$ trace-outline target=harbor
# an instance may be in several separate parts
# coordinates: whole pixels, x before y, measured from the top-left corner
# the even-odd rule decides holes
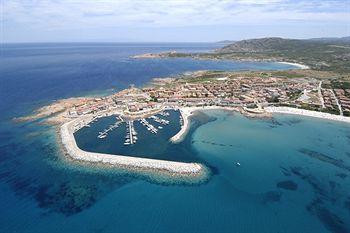
[[[162,159],[167,159],[177,161],[184,161],[189,162],[194,161],[192,158],[184,155],[173,156],[171,157],[162,152],[172,143],[168,140],[181,130],[181,120],[182,118],[179,110],[169,109],[150,116],[143,117],[138,119],[122,117],[122,119],[114,115],[100,118],[96,122],[90,123],[90,127],[82,127],[74,133],[78,145],[82,150],[94,152],[98,152],[112,154],[123,154],[127,155],[132,154],[140,157]]]
[[[132,120],[131,119],[125,120],[119,115],[115,116],[115,122],[109,125],[102,130],[98,132],[97,139],[106,139],[112,131],[118,128],[124,124],[126,128],[125,131],[124,141],[123,145],[128,146],[136,144],[138,140],[138,134],[135,128],[135,122],[139,123],[150,133],[156,135],[158,131],[163,129],[163,127],[167,126],[172,123],[171,121],[166,119],[171,114],[167,111],[163,111],[158,114],[149,116],[150,117]],[[90,122],[87,120],[76,123],[74,127],[75,132],[85,127],[90,127],[93,123],[97,122],[99,117],[93,117]],[[182,126],[184,122],[180,114],[178,123]]]
[[[124,169],[130,169],[130,171],[145,170],[158,172],[170,177],[192,177],[196,180],[200,180],[205,179],[205,170],[202,164],[194,162],[188,162],[170,161],[168,158],[160,159],[152,155],[152,153],[165,155],[156,149],[164,149],[163,143],[168,143],[169,135],[160,133],[155,123],[167,127],[171,126],[172,121],[159,118],[158,116],[146,118],[135,121],[122,120],[122,119],[111,115],[109,118],[101,119],[87,127],[87,122],[92,122],[92,118],[86,119],[76,119],[70,122],[64,124],[61,128],[61,136],[63,144],[69,156],[75,160],[90,162],[95,162],[111,166],[120,167]],[[93,131],[94,133],[97,127],[102,127],[98,124],[104,124],[108,123],[109,127],[105,128],[99,135],[106,135],[103,137],[97,137],[105,140],[95,140],[92,142],[88,140],[86,142],[96,148],[96,143],[101,146],[105,144],[107,149],[112,145],[116,145],[119,151],[98,151],[91,151],[85,147],[80,143],[82,138],[79,133],[81,130],[84,135],[84,139],[88,138]],[[176,110],[173,115],[169,114],[167,117],[174,119],[179,119],[179,114]],[[157,144],[157,148],[147,148],[151,143],[155,141],[154,138],[158,138]],[[120,142],[122,137],[115,138],[121,136],[124,131],[124,141],[122,147]],[[180,127],[169,128],[171,134]],[[138,140],[142,140],[143,144],[137,145]],[[148,152],[150,152],[150,156],[144,155]],[[179,127],[179,120],[175,123]],[[142,150],[145,154],[138,154]],[[116,121],[114,124],[110,124],[111,121]],[[134,145],[130,147],[124,145]],[[162,130],[163,133],[166,131]]]

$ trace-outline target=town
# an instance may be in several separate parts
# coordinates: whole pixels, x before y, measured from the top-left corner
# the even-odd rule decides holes
[[[146,115],[151,115],[163,107],[194,107],[211,106],[232,107],[241,109],[244,112],[250,112],[257,113],[256,109],[261,109],[268,106],[285,106],[323,112],[326,112],[338,115],[350,116],[350,89],[342,88],[331,88],[328,80],[323,80],[312,78],[286,78],[272,76],[266,77],[258,76],[241,76],[233,75],[229,72],[215,73],[207,71],[208,72],[198,72],[185,78],[177,78],[155,79],[150,87],[136,88],[132,86],[115,94],[105,97],[89,99],[76,103],[67,112],[66,116],[70,118],[84,115],[116,110],[121,111],[124,115],[136,118]]]

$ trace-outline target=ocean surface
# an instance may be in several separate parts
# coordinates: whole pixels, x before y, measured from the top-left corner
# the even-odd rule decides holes
[[[135,125],[139,139],[135,146],[125,147],[119,137],[125,133],[125,126],[112,131],[105,140],[95,138],[98,131],[115,122],[114,117],[101,119],[88,128],[78,131],[76,135],[79,146],[87,150],[115,153],[134,154],[143,157],[161,158],[179,161],[196,161],[204,164],[212,171],[206,183],[190,185],[161,183],[133,175],[72,163],[64,158],[60,150],[55,127],[43,124],[43,120],[21,123],[13,122],[13,118],[31,113],[35,109],[57,99],[75,96],[108,94],[134,84],[141,87],[154,77],[164,77],[201,69],[230,70],[290,69],[292,66],[273,63],[218,61],[183,59],[133,59],[129,56],[143,53],[175,50],[180,51],[207,51],[216,48],[217,44],[75,44],[1,44],[0,58],[0,232],[350,232],[350,126],[346,124],[299,116],[275,115],[273,119],[249,119],[239,114],[222,111],[199,112],[191,119],[191,128],[185,140],[179,144],[173,145],[167,141],[179,128],[176,111],[167,117],[172,122],[156,135],[151,135],[140,125]]]

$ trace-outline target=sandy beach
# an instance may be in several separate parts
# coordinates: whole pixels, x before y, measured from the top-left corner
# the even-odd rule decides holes
[[[235,108],[230,107],[212,106],[205,106],[203,107],[180,107],[179,109],[183,119],[183,125],[178,133],[169,139],[172,143],[178,143],[182,141],[185,137],[189,129],[190,125],[190,121],[189,119],[192,114],[196,111],[203,110],[220,110],[239,111]]]
[[[277,63],[284,64],[295,66],[301,69],[310,69],[310,67],[309,66],[297,63],[287,62],[279,62]]]
[[[350,117],[346,117],[338,115],[331,114],[329,113],[319,112],[301,109],[292,108],[288,107],[266,107],[264,109],[266,113],[275,113],[290,114],[306,116],[325,119],[350,123]],[[221,110],[238,111],[238,109],[236,108],[216,106],[207,106],[203,107],[183,107],[179,108],[183,119],[184,123],[180,131],[169,140],[173,143],[178,143],[182,141],[185,137],[188,131],[190,126],[190,122],[189,118],[195,111],[202,110],[214,110],[216,109]],[[266,114],[258,114],[250,116],[259,117],[266,117]]]
[[[74,136],[74,126],[82,119],[76,119],[62,125],[60,129],[60,134],[62,142],[65,148],[67,153],[72,159],[84,162],[88,162],[99,163],[117,167],[121,167],[132,170],[134,171],[138,169],[143,170],[156,171],[168,176],[173,177],[193,177],[197,179],[199,177],[204,176],[204,166],[200,164],[196,163],[186,163],[169,161],[143,158],[128,156],[108,154],[98,153],[89,152],[81,150],[77,145]]]
[[[338,121],[349,123],[350,123],[350,117],[347,117],[338,115],[334,115],[329,113],[319,112],[301,109],[292,108],[288,107],[267,107],[266,106],[265,111],[272,113],[292,114],[297,115],[307,116],[312,117],[325,119],[329,120]]]

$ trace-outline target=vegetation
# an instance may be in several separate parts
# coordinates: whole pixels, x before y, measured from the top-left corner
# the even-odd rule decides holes
[[[308,65],[311,69],[321,71],[332,71],[338,73],[350,73],[350,40],[346,38],[329,40],[315,40],[317,39],[305,40],[288,39],[278,38],[263,38],[261,39],[255,39],[238,41],[225,46],[212,53],[170,53],[166,55],[169,57],[190,57],[204,59],[223,59],[246,60],[262,60],[283,61],[294,62]]]
[[[350,89],[350,82],[337,80],[332,80],[331,83],[331,87],[335,89]]]
[[[326,109],[321,109],[322,112],[324,112],[332,114],[339,115],[340,113],[338,109],[330,108],[324,108]]]
[[[270,77],[287,78],[308,78],[325,79],[323,86],[330,85],[326,83],[330,83],[327,79],[340,79],[344,76],[330,72],[324,71],[304,70],[287,70],[283,71],[225,71],[199,71],[194,74],[187,76],[181,76],[181,79],[178,81],[191,83],[206,82],[208,81],[213,82],[218,82],[217,78],[227,77],[228,78],[246,77],[247,78],[259,77],[264,78]]]
[[[316,40],[299,40],[276,38],[263,38],[261,39],[256,39],[239,41],[224,47],[216,51],[224,57],[240,57],[259,58],[263,57],[268,59],[277,58],[284,60],[293,61],[305,64],[316,70],[322,70],[342,72],[346,73],[350,71],[350,42],[345,40],[318,41]]]
[[[288,96],[290,100],[295,100],[299,98],[302,92],[303,91],[298,90],[297,91],[291,92],[288,93]]]
[[[153,96],[149,97],[151,98],[150,101],[153,102],[158,102],[158,101],[157,97]]]
[[[278,71],[274,73],[276,77],[280,77],[293,78],[301,78],[306,77],[306,75],[302,73],[299,73],[295,71]]]

